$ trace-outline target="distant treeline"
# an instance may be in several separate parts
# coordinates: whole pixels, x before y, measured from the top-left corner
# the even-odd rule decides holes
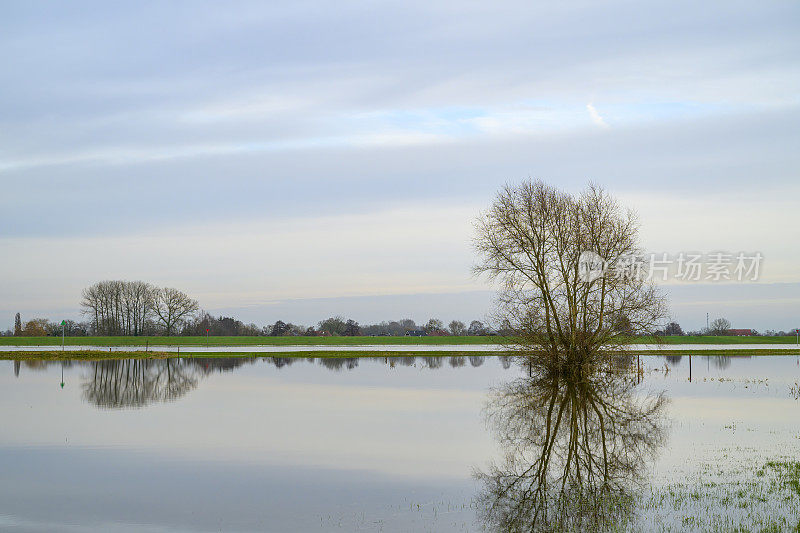
[[[488,335],[497,333],[478,320],[473,320],[468,326],[459,320],[452,321],[446,326],[440,319],[433,318],[423,325],[418,325],[411,318],[363,326],[354,320],[338,316],[325,319],[309,327],[279,320],[274,323],[262,326],[252,323],[246,324],[234,317],[214,316],[200,309],[197,301],[178,289],[158,287],[142,281],[107,280],[96,283],[82,291],[80,307],[85,321],[52,321],[46,318],[34,318],[23,322],[20,312],[16,314],[14,328],[1,334],[8,336],[58,336],[63,334],[69,336],[150,336],[159,335],[204,336],[349,336],[368,335],[372,336],[433,335]]]
[[[152,320],[136,325],[124,318],[125,327],[120,327],[115,320],[107,318],[77,322],[70,320],[64,321],[63,329],[66,336],[130,336],[145,335],[218,336],[401,336],[494,335],[498,333],[477,320],[470,321],[469,327],[460,321],[452,320],[446,328],[440,319],[430,319],[425,325],[418,325],[411,318],[362,326],[354,320],[341,317],[331,317],[309,327],[279,320],[273,324],[262,326],[253,323],[247,324],[232,317],[215,317],[204,311],[199,312],[185,319],[168,334],[164,325]],[[63,323],[43,318],[34,318],[23,323],[17,313],[18,328],[4,332],[5,336],[61,336]]]
[[[109,280],[98,282],[82,291],[81,310],[86,320],[78,322],[72,320],[54,321],[44,318],[34,318],[23,322],[18,312],[15,317],[14,329],[0,333],[6,336],[59,336],[63,333],[67,336],[138,336],[167,335],[196,336],[379,336],[456,336],[505,335],[513,333],[505,328],[494,330],[478,320],[473,320],[468,325],[455,319],[446,325],[442,320],[433,317],[420,326],[409,318],[366,325],[340,316],[330,317],[312,326],[305,326],[279,320],[272,324],[260,326],[254,323],[246,324],[233,317],[220,316],[215,317],[199,308],[198,302],[178,289],[162,288],[140,281]],[[717,318],[704,330],[688,332],[689,335],[762,335],[754,330],[734,330],[726,318]],[[657,334],[670,336],[685,335],[679,323],[671,322]],[[794,335],[794,331],[779,331],[767,330],[763,335],[772,336]]]
[[[796,330],[785,331],[781,330],[780,331],[769,329],[762,333],[754,329],[732,329],[730,321],[723,317],[712,320],[707,327],[694,331],[684,332],[681,326],[676,322],[671,322],[666,325],[664,329],[656,331],[655,334],[661,336],[766,336],[790,336],[796,334]]]

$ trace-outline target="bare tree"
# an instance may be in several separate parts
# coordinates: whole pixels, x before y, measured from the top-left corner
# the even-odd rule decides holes
[[[730,321],[725,318],[721,317],[712,321],[709,327],[709,333],[713,335],[728,335],[731,325]]]
[[[416,330],[417,326],[413,319],[405,318],[407,319],[402,319],[398,322],[402,330],[401,336],[402,334],[403,336],[406,332]]]
[[[22,334],[22,328],[21,317],[20,313],[16,313],[15,317],[14,330],[14,336],[21,336]]]
[[[147,283],[141,281],[125,282],[123,292],[125,315],[125,334],[137,336],[143,334],[147,323],[151,319],[154,308],[154,288]]]
[[[453,336],[463,336],[466,332],[466,328],[463,322],[456,320],[452,320],[449,325],[449,330]]]
[[[432,318],[423,326],[423,330],[427,333],[430,334],[437,331],[444,331],[444,324],[440,319]]]
[[[501,283],[499,298],[499,322],[510,326],[517,346],[556,357],[569,353],[593,355],[628,341],[631,334],[650,333],[662,322],[666,312],[664,299],[644,276],[625,270],[624,266],[641,255],[637,240],[637,225],[633,213],[622,209],[614,198],[598,187],[591,185],[579,196],[573,196],[538,181],[526,181],[519,185],[502,189],[489,209],[477,219],[475,246],[483,261],[475,267],[475,272],[485,274]],[[587,277],[580,267],[586,253],[599,261],[603,268]],[[646,265],[635,263],[641,271]]]
[[[351,319],[348,319],[345,324],[345,328],[344,335],[347,336],[356,336],[360,335],[361,331],[359,324],[355,321]]]
[[[322,321],[318,324],[320,331],[324,331],[332,335],[340,336],[345,334],[347,324],[344,318],[340,316],[331,317]]]
[[[664,331],[664,335],[681,336],[685,334],[681,327],[678,323],[673,321],[668,324],[667,325]]]
[[[83,290],[81,305],[83,314],[90,319],[94,333],[100,335],[140,335],[144,333],[147,325],[153,317],[154,305],[154,296],[158,289],[147,283],[139,281],[106,280],[97,283]]]
[[[106,280],[99,282],[83,290],[81,305],[83,314],[89,317],[93,326],[94,333],[100,335],[117,335],[121,333],[119,329],[119,318],[116,311],[119,306],[115,304],[119,296],[117,289],[119,286],[119,282]]]
[[[471,321],[468,329],[467,330],[468,335],[484,335],[486,332],[486,328],[483,322],[476,320]]]
[[[160,324],[164,327],[166,335],[171,335],[179,324],[183,322],[189,315],[199,309],[198,301],[192,299],[183,292],[173,288],[163,288],[152,291],[153,305],[153,310]]]
[[[271,327],[269,335],[272,336],[282,336],[287,334],[290,329],[289,325],[279,319],[275,324]]]

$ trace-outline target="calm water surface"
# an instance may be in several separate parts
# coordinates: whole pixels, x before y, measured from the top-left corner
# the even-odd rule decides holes
[[[504,434],[537,424],[536,404],[521,415],[511,413],[518,399],[540,399],[542,383],[530,379],[529,369],[506,358],[473,356],[348,359],[231,358],[49,363],[0,361],[0,530],[19,531],[480,531],[486,527],[481,511],[486,502],[487,478],[500,471],[516,435]],[[713,470],[740,469],[775,459],[800,460],[800,362],[797,357],[691,357],[652,357],[641,357],[642,372],[602,386],[598,394],[624,410],[661,401],[658,418],[646,436],[628,444],[630,465],[654,491]],[[641,511],[644,526],[654,517],[679,527],[682,523],[661,508]],[[771,511],[787,514],[792,521],[796,507],[770,507]]]

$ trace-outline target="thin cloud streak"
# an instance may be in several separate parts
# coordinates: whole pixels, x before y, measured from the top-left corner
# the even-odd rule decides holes
[[[592,103],[588,103],[586,106],[593,123],[603,128],[608,128],[609,126],[600,115]]]

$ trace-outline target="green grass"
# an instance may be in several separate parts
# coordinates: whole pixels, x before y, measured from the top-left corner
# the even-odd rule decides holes
[[[796,344],[796,336],[762,337],[724,336],[670,336],[661,338],[666,344]]]
[[[366,336],[354,337],[289,337],[213,336],[208,338],[208,346],[249,346],[258,345],[291,346],[318,345],[326,346],[359,345],[458,345],[492,344],[503,343],[503,337],[480,336],[440,337],[370,337]],[[206,338],[201,336],[187,337],[169,337],[67,337],[64,343],[68,345],[109,346],[155,345],[168,346],[206,346]],[[795,342],[795,337],[776,337],[683,336],[679,337],[664,337],[663,341],[668,344],[790,344]],[[0,346],[20,345],[25,346],[60,345],[61,337],[0,337]],[[644,343],[651,341],[648,337],[636,341]]]
[[[351,337],[280,337],[258,336],[209,336],[208,346],[247,346],[260,345],[283,346],[326,345],[334,346],[349,345],[442,345],[453,344],[460,345],[491,344],[501,342],[501,337],[478,336],[448,337],[371,337],[367,336]],[[114,346],[148,345],[173,346],[206,346],[206,336],[174,337],[155,336],[151,337],[66,337],[65,345]],[[26,346],[61,345],[61,337],[0,337],[0,346],[18,345]]]

